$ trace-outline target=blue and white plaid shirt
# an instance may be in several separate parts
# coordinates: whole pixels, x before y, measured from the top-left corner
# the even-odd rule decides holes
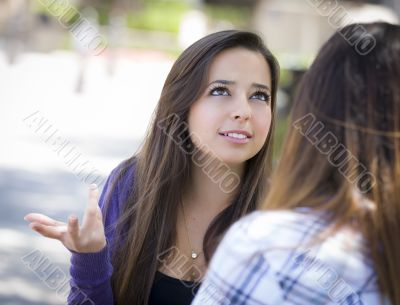
[[[381,304],[376,275],[364,240],[361,234],[349,228],[344,228],[322,240],[315,242],[316,236],[327,228],[329,224],[322,215],[298,210],[300,211],[283,211],[253,212],[232,226],[218,248],[211,262],[207,273],[192,305],[308,305],[312,304],[371,305]]]

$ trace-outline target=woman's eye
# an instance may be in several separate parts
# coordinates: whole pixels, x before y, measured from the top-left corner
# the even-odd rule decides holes
[[[270,95],[266,93],[262,92],[257,92],[251,97],[265,102],[269,102],[270,100]]]
[[[212,94],[210,95],[217,96],[228,96],[229,94],[226,88],[220,87],[212,89],[210,93]]]

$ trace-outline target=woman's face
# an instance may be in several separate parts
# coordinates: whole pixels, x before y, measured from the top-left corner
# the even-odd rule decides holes
[[[208,83],[205,93],[191,106],[188,119],[189,129],[192,135],[192,140],[198,148],[205,152],[213,154],[228,164],[237,165],[242,163],[256,155],[265,143],[268,135],[271,123],[271,72],[265,59],[260,53],[242,48],[232,48],[222,52],[215,57],[211,64],[208,77]]]

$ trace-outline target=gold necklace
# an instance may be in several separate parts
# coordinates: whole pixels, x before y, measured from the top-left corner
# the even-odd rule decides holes
[[[181,207],[184,220],[185,229],[188,242],[189,245],[191,250],[191,257],[193,261],[192,262],[194,265],[194,261],[204,252],[200,251],[200,252],[195,251],[192,245],[190,240],[188,228],[186,220],[186,218],[184,208],[182,200],[181,203]]]

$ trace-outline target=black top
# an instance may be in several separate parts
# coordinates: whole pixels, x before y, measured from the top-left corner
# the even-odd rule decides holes
[[[196,282],[188,281],[181,280],[167,275],[158,271],[156,273],[154,282],[151,291],[149,301],[149,305],[190,305],[194,297],[197,292],[200,285]]]

